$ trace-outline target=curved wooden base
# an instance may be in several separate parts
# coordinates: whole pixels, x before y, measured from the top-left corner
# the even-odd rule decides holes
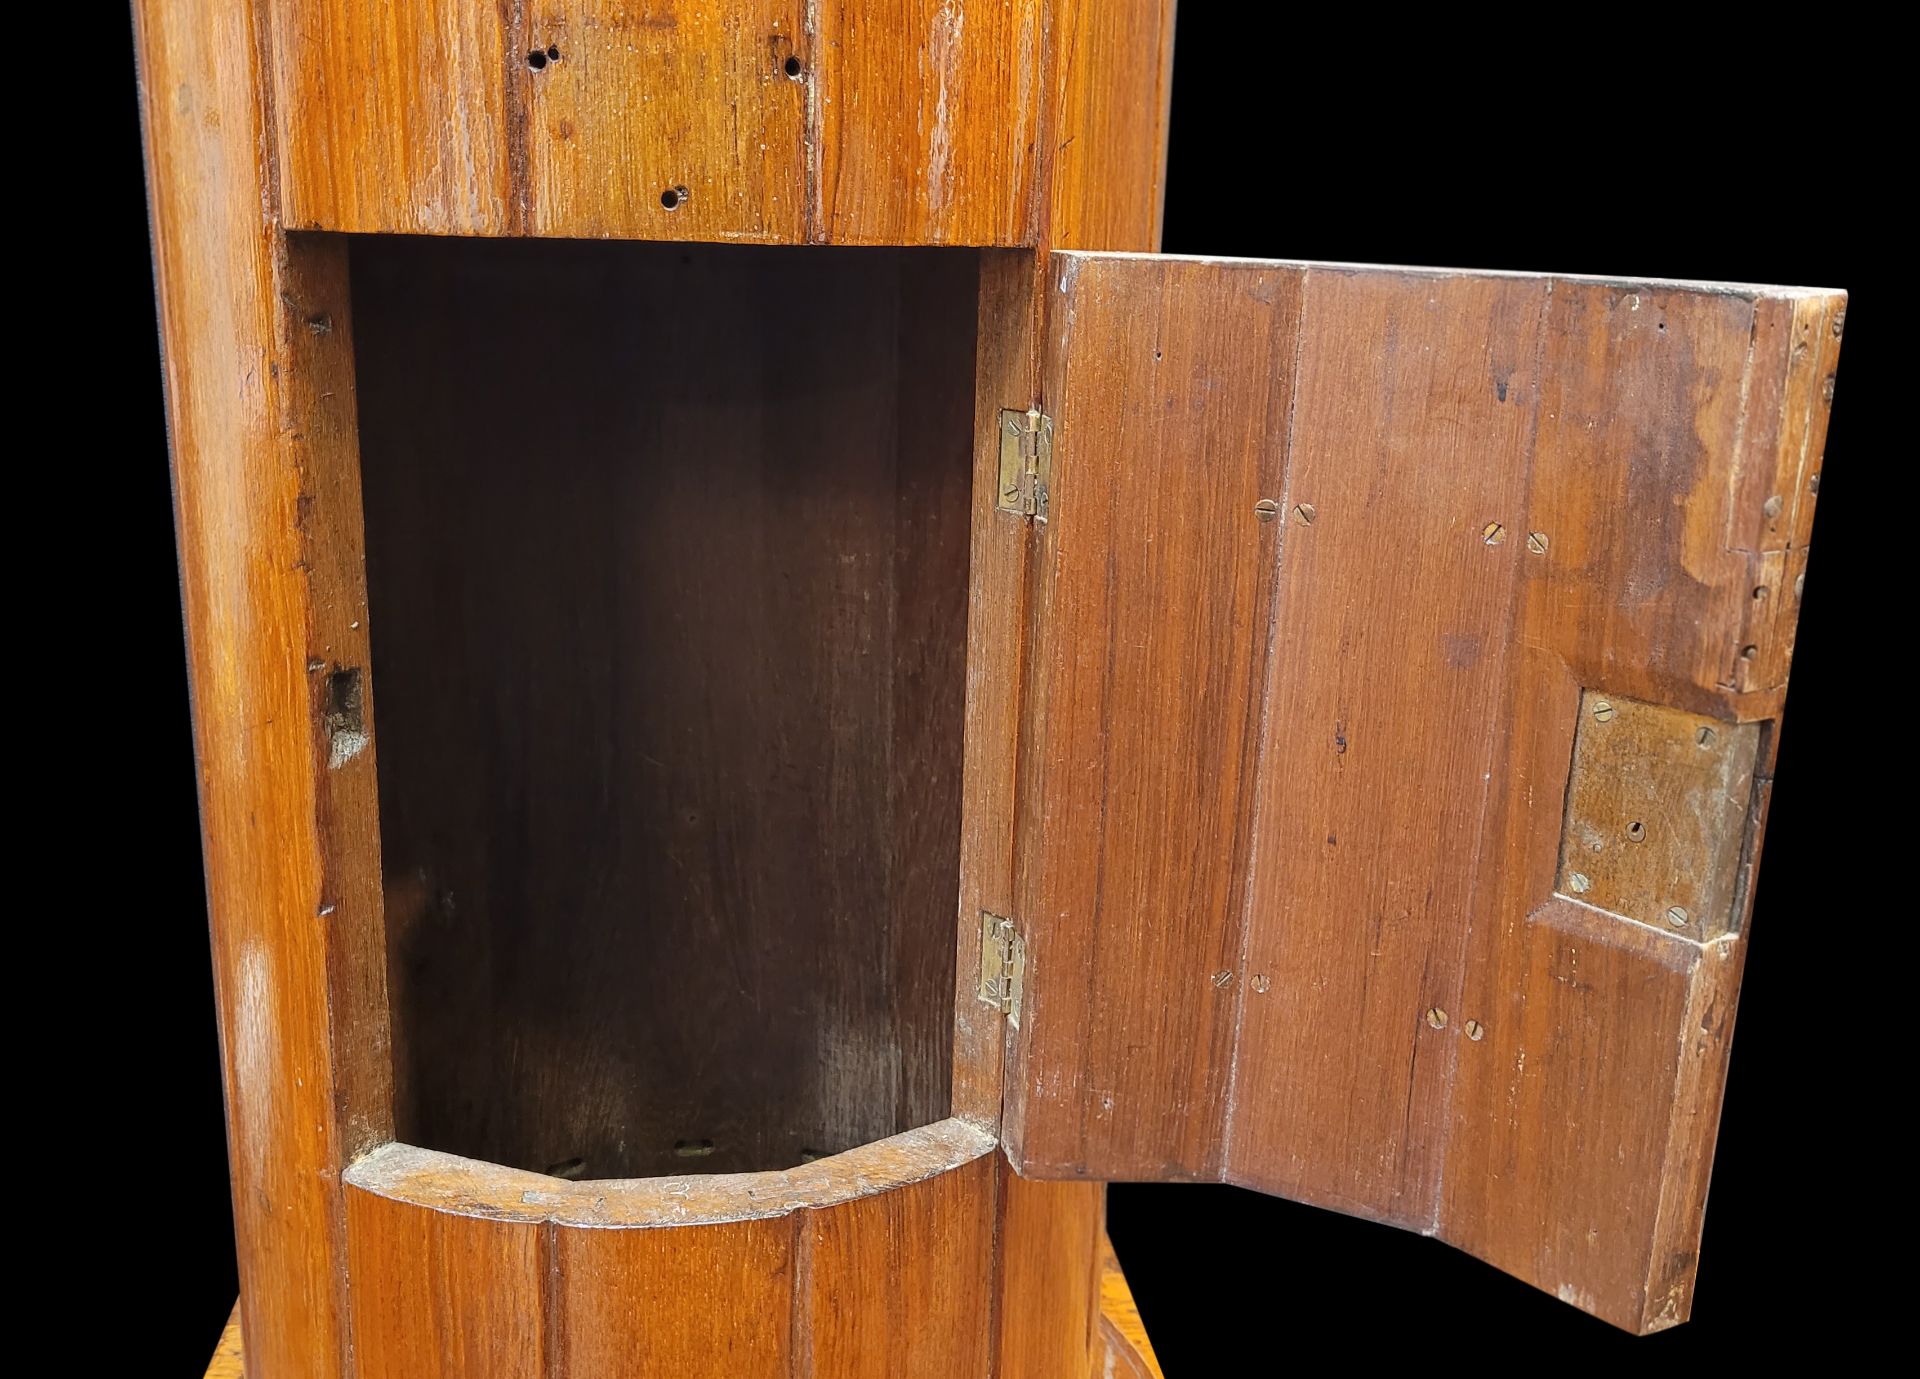
[[[1095,1373],[1137,1379],[1164,1379],[1117,1256],[1103,1234],[1101,1241],[1100,1305],[1101,1313],[1095,1356]],[[205,1379],[244,1379],[244,1348],[239,1309],[236,1303],[206,1372]]]

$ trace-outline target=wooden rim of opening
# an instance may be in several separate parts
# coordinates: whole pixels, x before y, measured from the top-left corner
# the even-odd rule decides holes
[[[777,1217],[802,1209],[827,1207],[937,1177],[993,1151],[999,1142],[991,1130],[957,1116],[786,1170],[648,1178],[571,1181],[396,1142],[384,1145],[352,1163],[343,1178],[351,1186],[387,1199],[454,1215],[594,1228],[639,1228],[723,1223]]]

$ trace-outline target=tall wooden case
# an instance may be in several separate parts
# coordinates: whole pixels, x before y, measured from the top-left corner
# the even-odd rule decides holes
[[[1685,1320],[1844,312],[1839,293],[1744,286],[1155,256],[1172,0],[516,0],[138,0],[139,38],[250,1373],[265,1376],[1090,1376],[1104,1179],[1226,1180],[1435,1234],[1623,1328]]]

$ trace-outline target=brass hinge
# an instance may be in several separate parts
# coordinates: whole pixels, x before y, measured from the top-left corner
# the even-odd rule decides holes
[[[1011,1024],[1019,1026],[1023,993],[1025,965],[1024,943],[1012,920],[983,911],[981,915],[981,960],[977,994],[981,1001],[1006,1013]]]
[[[1005,409],[1000,413],[999,509],[1032,517],[1041,524],[1047,521],[1054,424],[1053,419],[1036,409]]]

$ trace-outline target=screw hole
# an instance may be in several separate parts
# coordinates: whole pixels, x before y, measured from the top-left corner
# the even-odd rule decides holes
[[[1763,601],[1768,595],[1769,591],[1767,586],[1763,585],[1758,585],[1753,588],[1752,593],[1752,598],[1756,601]]]
[[[561,52],[557,45],[550,45],[546,51],[546,55],[549,60],[553,62],[558,62],[561,58]]]
[[[689,198],[688,189],[684,186],[673,186],[663,190],[660,197],[660,202],[663,208],[669,211],[678,210]]]
[[[783,72],[790,79],[798,80],[803,75],[803,66],[797,55],[788,55],[782,65]]]
[[[536,49],[529,53],[527,59],[528,66],[535,71],[541,71],[548,65],[549,57],[547,53]]]

